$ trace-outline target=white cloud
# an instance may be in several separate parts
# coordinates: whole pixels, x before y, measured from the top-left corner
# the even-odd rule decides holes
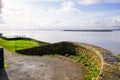
[[[111,26],[113,23],[113,26],[120,26],[120,16],[116,16],[114,17],[110,20],[111,22]]]
[[[63,0],[17,0],[18,1],[16,2],[21,1],[56,1],[54,2],[59,1],[65,1]],[[6,0],[4,1],[8,1],[10,0]],[[17,1],[15,0],[13,0],[11,1]]]
[[[80,4],[88,5],[95,4],[101,2],[101,0],[80,0],[79,3]]]
[[[96,28],[101,28],[105,29],[106,28],[111,28],[109,27],[113,28],[116,27],[120,27],[120,15],[112,17],[111,18],[103,19],[94,20],[87,22],[86,22],[88,27],[86,28],[90,27],[93,28],[91,27]],[[84,26],[86,26],[85,24]]]
[[[22,28],[20,29],[29,28],[34,28],[34,29],[43,27],[44,28],[53,28],[51,29],[60,28],[73,28],[74,30],[75,26],[77,28],[92,28],[90,27],[95,26],[95,28],[106,26],[120,26],[120,16],[116,16],[115,15],[120,12],[120,11],[114,11],[94,12],[84,13],[86,12],[81,12],[76,6],[75,2],[71,0],[72,1],[66,1],[60,2],[61,5],[56,7],[56,6],[52,8],[52,9],[48,7],[47,9],[42,8],[47,5],[45,5],[42,7],[37,7],[33,5],[25,5],[27,4],[22,2],[18,2],[15,0],[3,0],[6,1],[4,5],[3,13],[2,17],[5,22],[7,27],[2,27],[4,28],[8,28],[9,25],[9,28]],[[48,0],[50,1],[57,1],[57,0]],[[114,14],[111,16],[115,16],[110,18],[111,14]],[[97,2],[93,2],[91,4],[95,3]],[[58,0],[60,1],[62,1],[63,0]],[[90,4],[89,1],[88,3]],[[99,1],[98,2],[99,4]]]
[[[79,9],[75,8],[75,4],[71,1],[69,1],[65,2],[67,1],[63,2],[61,8],[56,9],[56,8],[49,9],[49,12],[52,13],[81,13],[81,11]]]
[[[54,26],[54,29],[56,27],[57,28],[61,28],[62,26],[66,27],[64,26],[72,26],[79,25],[79,23],[80,23],[78,18],[79,18],[81,13],[82,13],[77,7],[76,9],[76,4],[72,1],[66,1],[62,2],[61,6],[58,8],[53,8],[48,10],[48,16],[51,16],[52,21],[51,26]],[[57,21],[57,25],[56,23]]]
[[[23,0],[26,1],[65,1],[63,0]]]
[[[79,2],[79,4],[88,5],[96,4],[101,3],[120,3],[120,0],[78,0]]]
[[[4,24],[2,25],[6,26],[10,26],[8,27],[10,28],[22,28],[26,26],[26,24],[30,23],[31,21],[32,23],[32,19],[30,13],[30,8],[27,4],[26,6],[23,2],[21,2],[14,0],[8,1],[10,0],[4,0],[3,2],[4,6],[3,4],[2,15]],[[5,28],[3,29],[7,28],[9,28],[7,27],[3,27]]]

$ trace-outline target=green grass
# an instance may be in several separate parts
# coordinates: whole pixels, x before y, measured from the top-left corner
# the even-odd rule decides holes
[[[120,59],[120,54],[118,56]]]
[[[39,43],[29,40],[8,40],[0,39],[0,46],[1,46],[8,50],[13,51],[27,48],[36,47],[34,46],[39,46]],[[41,43],[41,45],[42,45],[42,44]]]
[[[8,68],[8,64],[6,63],[4,63],[4,68],[7,69]]]
[[[97,67],[98,66],[94,65],[89,61],[88,60],[86,56],[87,55],[76,55],[75,57],[74,55],[74,60],[77,62],[82,64],[83,66],[84,64],[85,72],[84,80],[92,80],[92,78],[96,79],[100,71]]]

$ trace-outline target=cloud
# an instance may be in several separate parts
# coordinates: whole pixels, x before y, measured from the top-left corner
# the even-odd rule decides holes
[[[49,9],[49,12],[52,13],[80,13],[81,11],[79,9],[75,8],[75,6],[74,2],[70,1],[65,2],[67,1],[63,2],[61,8],[56,9],[56,8]]]
[[[120,15],[118,16],[113,17],[110,21],[111,21],[111,26],[113,23],[113,26],[119,26],[120,28]]]
[[[29,19],[30,15],[29,6],[26,5],[22,2],[17,1],[13,0],[9,1],[10,0],[3,0],[3,5],[4,3],[2,11],[2,16],[4,24],[2,25],[6,26],[10,26],[9,27],[10,28],[18,28],[26,26],[26,23],[29,23],[30,19],[29,21],[30,17]],[[8,27],[4,27],[4,28],[8,28]]]
[[[25,1],[23,2],[37,2],[35,1],[40,2],[61,2],[65,0],[18,0],[17,1],[21,2]],[[16,1],[16,0],[12,0],[12,1]]]
[[[110,18],[104,19],[99,20],[101,19],[95,20],[93,20],[85,23],[87,23],[88,24],[83,26],[89,26],[86,28],[90,27],[99,28],[103,28],[103,29],[112,27],[110,28],[113,28],[118,27],[116,28],[120,27],[120,15],[116,16]]]
[[[71,29],[77,28],[81,29],[82,28],[90,28],[94,26],[94,28],[102,28],[104,25],[106,29],[107,28],[113,26],[120,26],[120,15],[118,15],[120,12],[120,11],[118,11],[112,10],[108,12],[109,11],[103,11],[91,12],[85,13],[87,12],[83,12],[77,7],[78,5],[75,1],[71,0],[58,0],[62,2],[59,2],[58,6],[51,6],[54,8],[49,7],[49,4],[47,8],[47,9],[42,8],[48,4],[46,4],[42,7],[39,6],[39,7],[32,4],[28,5],[27,2],[21,2],[14,0],[8,1],[10,0],[4,0],[4,3],[5,1],[2,17],[3,21],[4,20],[6,24],[6,26],[10,26],[9,27],[10,28],[19,28],[23,29],[25,28],[29,29],[30,28],[37,29],[42,27],[43,28],[59,29],[64,28],[73,28]],[[95,0],[92,2],[88,2],[88,6],[90,4],[92,4],[100,3],[99,0]],[[45,0],[46,1],[58,1],[56,0]],[[25,1],[29,1],[30,0],[25,0]],[[4,28],[8,28],[8,27],[3,27]],[[107,0],[106,0],[104,1],[109,1]],[[24,0],[20,0],[22,1]],[[35,0],[36,2],[37,0]],[[40,1],[44,1],[42,0]],[[31,0],[32,1],[34,0]],[[116,16],[117,15],[119,16]]]
[[[101,2],[100,0],[80,0],[79,3],[79,4],[88,5],[95,4]]]
[[[63,0],[23,0],[26,1],[65,1]]]
[[[57,28],[61,28],[62,26],[66,27],[64,26],[72,26],[76,25],[80,23],[78,19],[80,15],[82,12],[77,8],[75,3],[72,1],[65,1],[63,2],[62,2],[60,7],[58,8],[52,8],[48,9],[48,16],[51,16],[52,21],[51,26],[54,26],[54,29],[56,27]]]
[[[79,4],[88,5],[96,4],[101,3],[120,3],[120,0],[78,0],[79,2]]]

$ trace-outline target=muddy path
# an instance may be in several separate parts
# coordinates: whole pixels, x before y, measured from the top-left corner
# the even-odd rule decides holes
[[[83,76],[83,70],[74,62],[70,59],[62,56],[54,57],[44,56],[40,57],[42,56],[29,56],[21,55],[7,51],[6,49],[4,52],[5,61],[8,65],[8,68],[6,70],[9,80],[82,80]]]

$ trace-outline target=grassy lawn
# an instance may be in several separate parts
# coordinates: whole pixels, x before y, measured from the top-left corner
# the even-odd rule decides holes
[[[25,49],[25,48],[31,48],[31,47],[39,46],[40,44],[37,43],[38,43],[30,40],[4,40],[4,39],[0,39],[0,46],[4,47],[6,49],[11,51],[15,51],[15,50]],[[42,44],[41,44],[42,45]]]

